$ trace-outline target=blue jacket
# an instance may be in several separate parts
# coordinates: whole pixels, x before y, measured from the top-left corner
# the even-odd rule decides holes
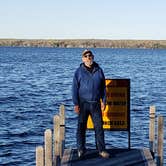
[[[81,63],[79,68],[76,71],[74,75],[72,87],[72,97],[74,105],[79,105],[80,101],[95,101],[99,102],[101,98],[102,100],[106,105],[106,93],[105,82],[105,78],[104,74],[102,70],[97,63],[94,62],[94,68],[92,72],[92,73],[87,70],[83,63]]]

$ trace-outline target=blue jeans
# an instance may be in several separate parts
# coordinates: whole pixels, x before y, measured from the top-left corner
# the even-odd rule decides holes
[[[78,116],[77,136],[77,146],[78,150],[85,150],[86,136],[87,120],[89,115],[91,115],[94,126],[96,139],[96,145],[99,152],[105,150],[104,134],[103,125],[102,116],[101,107],[99,102],[80,102],[80,112]]]

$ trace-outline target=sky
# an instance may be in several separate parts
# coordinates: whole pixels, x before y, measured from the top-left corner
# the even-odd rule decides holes
[[[115,40],[122,39],[157,40],[166,40],[166,0],[0,0],[0,38],[32,39],[111,39]]]

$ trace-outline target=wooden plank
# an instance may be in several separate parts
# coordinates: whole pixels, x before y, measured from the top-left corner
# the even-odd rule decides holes
[[[150,120],[149,125],[149,142],[150,150],[153,154],[154,156],[155,150],[155,106],[150,106],[149,115]]]
[[[45,154],[44,152],[45,160],[45,166],[52,166],[52,133],[51,129],[47,129],[47,131],[46,129],[44,133],[45,143],[45,152],[44,150]]]
[[[158,166],[163,166],[163,144],[164,138],[163,140],[164,136],[164,117],[163,116],[159,116],[158,119],[158,132],[157,147],[157,162]]]
[[[44,166],[44,150],[42,146],[38,146],[37,148],[36,146],[36,166]]]
[[[54,122],[54,128],[53,137],[54,143],[53,141],[54,145],[54,149],[53,160],[53,166],[57,166],[59,164],[60,158],[60,142],[59,144],[60,136],[60,119],[59,115],[55,115],[53,120]]]
[[[69,166],[70,165],[70,161],[72,154],[72,149],[65,149],[64,152],[61,162],[61,166]]]
[[[142,150],[143,156],[144,156],[146,161],[147,161],[147,166],[156,166],[156,165],[150,152],[149,149],[144,149]]]
[[[65,144],[65,109],[64,105],[61,105],[60,108],[59,112],[60,120],[60,139],[59,137],[60,141],[59,139],[60,148],[59,146],[60,150],[60,158],[62,158],[64,152]]]
[[[57,115],[55,115],[54,118],[54,156],[60,156],[59,142],[60,132],[60,117]]]

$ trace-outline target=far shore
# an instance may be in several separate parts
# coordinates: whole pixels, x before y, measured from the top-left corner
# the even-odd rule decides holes
[[[23,47],[55,47],[72,48],[76,47],[77,48],[150,48],[155,49],[166,48],[166,40],[116,40],[98,39],[0,39],[0,46]]]

